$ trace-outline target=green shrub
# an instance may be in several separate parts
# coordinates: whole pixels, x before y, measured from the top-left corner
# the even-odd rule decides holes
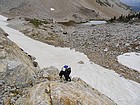
[[[128,14],[127,16],[121,15],[121,16],[117,18],[115,17],[110,19],[109,22],[112,22],[110,23],[115,22],[125,22],[125,23],[129,22],[134,18],[140,19],[140,13],[135,13],[137,14]]]
[[[36,27],[38,27],[43,24],[47,24],[49,23],[45,20],[42,21],[34,18],[35,19],[25,18],[25,20],[30,22],[31,23]]]

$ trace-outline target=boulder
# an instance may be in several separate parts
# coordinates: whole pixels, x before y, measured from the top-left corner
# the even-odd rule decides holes
[[[8,61],[8,63],[6,69],[4,80],[5,80],[7,84],[12,85],[18,85],[22,86],[26,84],[27,85],[33,85],[34,83],[35,76],[35,72],[25,64],[21,63],[20,61],[16,61],[12,60],[13,61]]]
[[[30,105],[28,104],[33,105],[116,105],[114,102],[104,95],[100,93],[96,90],[92,88],[83,81],[80,79],[76,79],[71,82],[62,82],[54,81],[48,82],[48,81],[40,83],[36,85],[28,90],[29,93],[27,97],[21,97],[16,103],[16,105]]]
[[[58,76],[59,72],[59,71],[56,67],[50,66],[52,67],[45,68],[40,72],[40,76],[43,78],[46,78],[51,81],[58,80],[59,80],[59,74]]]
[[[16,102],[16,105],[116,105],[113,101],[106,96],[102,94],[95,89],[90,86],[83,81],[79,78],[73,78],[71,82],[62,81],[61,83],[59,79],[58,78],[58,71],[56,68],[52,67],[42,70],[47,73],[48,73],[48,76],[53,77],[49,80],[51,81],[47,81],[41,82],[26,90],[26,93],[28,93],[28,95],[20,97]]]

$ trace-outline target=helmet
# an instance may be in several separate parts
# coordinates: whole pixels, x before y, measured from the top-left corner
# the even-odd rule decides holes
[[[67,70],[68,66],[69,65],[64,65],[64,69],[65,67]]]

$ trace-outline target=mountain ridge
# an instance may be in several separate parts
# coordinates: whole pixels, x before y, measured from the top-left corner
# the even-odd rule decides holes
[[[37,1],[31,0],[10,0],[12,1],[6,0],[2,0],[0,4],[0,13],[11,16],[15,17],[16,16],[24,17],[28,17],[44,19],[53,19],[56,21],[66,21],[71,20],[80,21],[84,21],[88,19],[95,19],[108,18],[116,16],[120,16],[122,14],[126,14],[130,13],[130,11],[126,5],[117,0],[112,0],[114,1],[108,0],[81,0],[77,2],[76,0],[35,0]]]

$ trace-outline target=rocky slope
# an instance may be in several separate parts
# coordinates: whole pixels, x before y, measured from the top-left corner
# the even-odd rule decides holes
[[[20,92],[22,91],[20,89],[27,86],[27,87],[34,83],[35,77],[35,70],[38,70],[37,67],[38,69],[37,65],[34,65],[34,61],[35,62],[31,57],[31,56],[27,54],[15,44],[7,38],[7,34],[3,32],[4,31],[0,29],[0,105],[8,105],[4,102],[7,100],[12,98],[13,97],[17,98],[21,96]],[[6,104],[3,104],[4,103]]]
[[[115,105],[115,103],[107,97],[96,90],[96,89],[92,88],[79,78],[74,78],[73,77],[72,82],[60,82],[60,80],[58,76],[59,71],[55,67],[51,67],[40,70],[40,69],[35,61],[34,62],[35,58],[30,55],[29,55],[21,49],[14,43],[7,38],[7,34],[5,34],[1,29],[0,32],[0,105],[52,105],[83,105],[87,104],[94,105]]]
[[[90,25],[79,24],[70,26],[66,26],[61,24],[53,23],[43,24],[37,27],[35,27],[30,23],[26,22],[23,24],[10,25],[13,27],[21,31],[26,35],[37,40],[53,45],[58,46],[65,47],[69,47],[73,49],[75,49],[86,54],[90,60],[104,67],[115,70],[118,73],[126,78],[133,80],[139,83],[140,83],[140,73],[137,71],[126,67],[117,62],[117,56],[124,53],[129,52],[139,52],[140,50],[140,40],[139,33],[140,27],[139,29],[140,23],[136,23],[136,22],[129,24],[131,23],[117,23],[100,25],[94,26],[95,25],[90,26]],[[10,22],[13,23],[13,21]]]
[[[79,0],[81,1],[73,0],[9,0],[1,0],[0,3],[0,13],[2,13],[11,17],[19,16],[22,17],[27,17],[43,19],[49,19],[57,21],[67,21],[71,20],[78,21],[85,21],[91,19],[108,18],[116,16],[120,16],[122,14],[126,14],[130,13],[130,11],[127,6],[123,4],[118,0]]]

